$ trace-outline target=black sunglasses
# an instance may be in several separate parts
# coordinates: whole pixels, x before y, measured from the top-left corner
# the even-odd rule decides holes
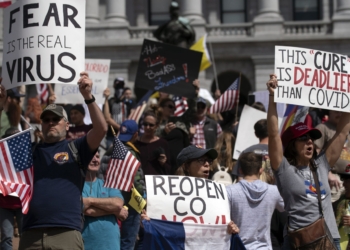
[[[170,109],[174,109],[176,107],[170,104],[166,106]]]
[[[46,124],[51,122],[56,123],[57,123],[63,118],[61,117],[55,117],[51,118],[46,118],[42,119],[42,122]]]
[[[155,126],[155,124],[151,124],[151,123],[144,122],[143,125],[144,127],[148,127],[147,126],[151,127],[151,128]]]
[[[306,134],[301,136],[297,138],[296,139],[296,140],[305,142],[309,140],[310,138],[313,142],[315,140],[308,134]]]

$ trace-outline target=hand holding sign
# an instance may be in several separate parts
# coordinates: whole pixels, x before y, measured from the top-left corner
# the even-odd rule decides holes
[[[91,79],[89,78],[88,73],[84,72],[80,73],[80,75],[81,77],[78,82],[79,88],[80,93],[81,93],[85,100],[89,100],[92,99],[92,95],[91,92],[92,88],[92,84],[93,84]]]
[[[270,95],[274,95],[274,92],[278,85],[277,78],[278,77],[274,74],[271,74],[270,76],[270,80],[266,83],[268,91],[269,91]]]

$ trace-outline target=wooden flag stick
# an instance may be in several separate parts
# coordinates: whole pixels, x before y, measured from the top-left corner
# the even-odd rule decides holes
[[[210,50],[211,57],[213,65],[213,69],[215,78],[213,79],[215,79],[216,89],[219,89],[217,74],[215,61],[214,56],[214,55],[211,42],[209,42]]]
[[[110,125],[113,135],[116,136],[116,133],[112,125]]]

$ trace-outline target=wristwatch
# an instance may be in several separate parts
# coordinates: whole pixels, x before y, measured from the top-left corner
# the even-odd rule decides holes
[[[86,100],[87,99],[84,100],[87,105],[92,103],[95,102],[95,98],[92,94],[92,99]]]

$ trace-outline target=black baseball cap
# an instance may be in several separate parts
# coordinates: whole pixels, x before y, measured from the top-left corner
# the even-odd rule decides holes
[[[54,104],[50,104],[45,108],[40,116],[40,119],[43,119],[44,115],[49,112],[51,112],[57,115],[57,116],[65,118],[68,122],[68,117],[66,112],[62,106]]]
[[[177,162],[178,166],[180,166],[187,161],[192,159],[196,159],[206,155],[213,160],[217,158],[218,154],[216,150],[211,148],[212,149],[204,149],[199,146],[191,145],[181,150],[177,157]]]
[[[20,94],[17,88],[11,88],[13,89],[8,89],[7,92],[7,97],[11,97],[12,98],[17,97],[15,98],[25,97],[25,94]]]

